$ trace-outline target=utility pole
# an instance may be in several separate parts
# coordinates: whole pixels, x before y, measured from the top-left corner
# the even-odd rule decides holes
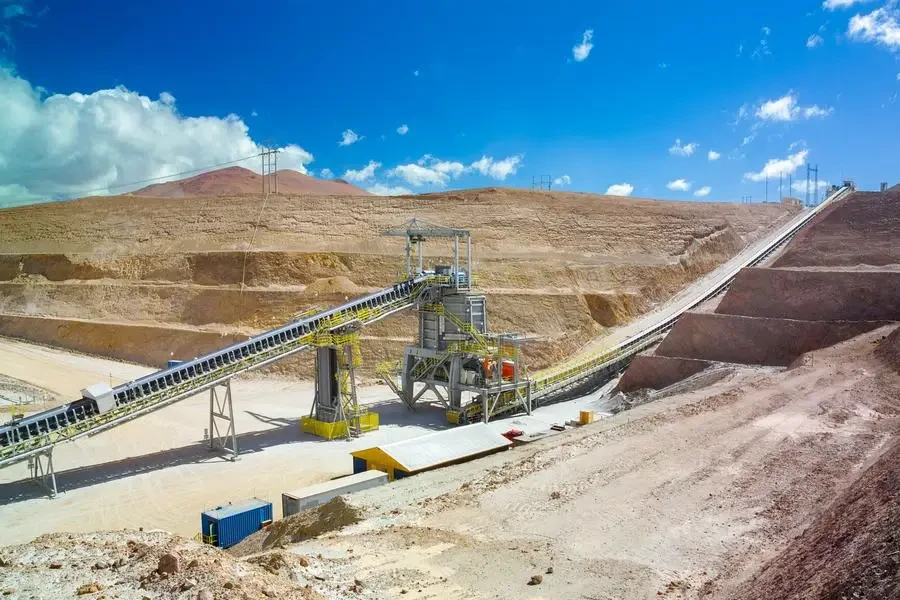
[[[262,194],[274,193],[277,194],[277,158],[278,150],[273,148],[263,147],[260,153],[262,164],[261,175],[262,173]]]
[[[815,199],[815,204],[817,205],[819,204],[818,195],[818,165],[816,165],[815,170],[815,181],[814,194],[813,198]]]
[[[783,199],[783,194],[782,190],[783,186],[783,172],[779,172],[779,201],[780,203]]]
[[[814,204],[818,204],[818,165],[812,167],[808,162],[807,167],[807,182],[806,205],[810,206],[814,205],[809,201],[812,197]],[[814,172],[815,178],[814,185],[812,189],[812,196],[810,196],[811,191],[810,188],[810,174]]]
[[[766,173],[765,180],[765,203],[768,203],[768,185],[769,181],[768,180],[768,176]]]

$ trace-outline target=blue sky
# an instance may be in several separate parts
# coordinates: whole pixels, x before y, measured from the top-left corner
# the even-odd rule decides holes
[[[559,189],[680,199],[739,200],[743,195],[763,199],[765,173],[771,174],[770,197],[777,197],[777,172],[805,179],[805,162],[820,165],[820,180],[835,182],[850,176],[866,189],[897,178],[897,160],[889,131],[900,132],[900,8],[895,0],[619,2],[328,2],[273,1],[259,7],[239,1],[148,2],[0,1],[0,203],[10,205],[89,190],[123,192],[130,184],[254,155],[262,142],[286,149],[281,163],[317,175],[349,176],[357,185],[383,193],[500,185],[529,187],[533,176],[552,175]]]

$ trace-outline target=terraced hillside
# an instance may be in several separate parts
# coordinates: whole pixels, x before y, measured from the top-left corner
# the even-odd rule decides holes
[[[591,338],[648,310],[790,217],[791,209],[781,206],[675,202],[568,193],[546,193],[493,188],[410,197],[335,196],[262,196],[154,198],[128,196],[97,198],[0,210],[0,334],[158,366],[171,357],[188,358],[242,336],[277,324],[310,307],[332,305],[395,281],[403,266],[402,240],[380,235],[413,217],[472,230],[476,277],[489,298],[489,325],[495,331],[522,331],[537,339],[527,349],[528,366],[534,370],[570,354]],[[362,351],[368,369],[383,359],[396,358],[413,335],[415,315],[405,313],[366,329]],[[446,263],[451,250],[449,244],[426,244],[427,263]],[[313,360],[302,356],[275,368],[286,373],[307,375]]]

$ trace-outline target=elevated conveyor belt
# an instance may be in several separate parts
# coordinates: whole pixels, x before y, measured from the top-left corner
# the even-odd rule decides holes
[[[69,404],[0,426],[0,468],[49,451],[58,444],[103,431],[177,401],[224,383],[234,376],[276,362],[313,346],[317,338],[346,327],[373,323],[389,315],[413,306],[422,291],[432,284],[451,284],[449,276],[424,274],[329,310],[305,316],[280,327],[196,359],[154,373],[112,389],[110,397],[103,401],[86,397]],[[746,258],[717,277],[703,292],[648,318],[648,325],[644,330],[611,348],[595,354],[575,358],[554,368],[538,374],[527,380],[532,407],[553,401],[569,392],[621,370],[633,356],[658,342],[684,312],[691,310],[726,289],[741,269],[758,264],[783,245],[822,210],[850,193],[851,188],[843,187],[833,193],[818,206],[802,213]],[[500,401],[491,412],[492,416],[514,409],[517,405]]]
[[[569,392],[591,386],[599,387],[607,382],[617,373],[624,369],[634,356],[660,342],[682,314],[693,309],[726,290],[741,269],[758,265],[789,241],[793,236],[823,210],[852,192],[851,187],[842,187],[831,194],[819,205],[803,212],[766,241],[764,245],[714,279],[703,292],[674,305],[656,315],[645,317],[647,325],[643,330],[611,348],[595,353],[576,357],[559,365],[529,377],[531,404],[532,408],[566,397]],[[507,393],[505,398],[501,398],[491,412],[490,417],[521,408],[513,393]],[[470,420],[478,420],[481,409],[481,404],[476,402],[465,408]],[[520,393],[525,394],[524,386]]]
[[[97,433],[223,383],[235,376],[286,358],[312,346],[317,337],[353,325],[367,325],[411,306],[424,288],[450,278],[424,274],[335,308],[303,317],[285,325],[209,354],[151,374],[113,389],[108,407],[99,406],[97,402],[86,398],[3,425],[0,429],[0,468],[46,452],[57,444]]]
[[[534,376],[532,380],[532,399],[538,401],[580,385],[596,375],[605,371],[617,371],[635,355],[659,342],[672,327],[680,316],[723,292],[743,268],[758,265],[789,241],[793,236],[825,208],[849,194],[852,190],[848,187],[842,187],[831,194],[820,204],[802,213],[783,228],[762,247],[715,279],[706,290],[697,296],[684,300],[682,304],[658,315],[657,319],[652,319],[644,330],[612,348],[595,354],[573,359],[559,366]]]

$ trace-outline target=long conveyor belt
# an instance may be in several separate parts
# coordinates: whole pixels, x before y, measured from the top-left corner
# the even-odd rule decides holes
[[[532,408],[567,397],[572,390],[583,389],[587,386],[598,387],[604,384],[626,367],[633,357],[661,341],[680,316],[721,293],[732,283],[741,269],[758,265],[789,241],[801,229],[824,209],[851,192],[852,188],[845,186],[834,191],[820,204],[802,213],[785,226],[764,245],[711,282],[706,290],[672,309],[648,318],[648,324],[643,330],[610,348],[591,354],[582,355],[528,378]],[[499,401],[489,415],[493,417],[521,407],[510,392],[506,402]],[[477,402],[466,407],[476,421],[481,405]],[[522,388],[520,396],[526,392]]]
[[[57,444],[100,432],[223,383],[237,375],[276,362],[313,346],[316,338],[352,324],[366,325],[414,305],[419,295],[427,286],[441,282],[442,277],[426,273],[332,309],[313,314],[220,350],[113,388],[109,406],[102,406],[86,398],[3,425],[0,429],[0,468],[45,452]],[[607,373],[611,374],[620,370],[637,354],[657,343],[682,315],[727,288],[741,269],[758,264],[783,245],[822,210],[850,192],[851,188],[843,187],[835,191],[820,204],[794,219],[762,247],[714,280],[703,293],[650,321],[644,330],[611,348],[595,354],[578,357],[530,378],[530,394],[534,406],[548,402]],[[500,403],[494,415],[509,410],[513,406]]]
[[[420,292],[430,284],[439,283],[440,276],[424,274],[335,308],[311,315],[201,357],[154,373],[112,389],[112,398],[107,410],[86,398],[0,426],[0,468],[46,451],[57,444],[100,432],[225,382],[235,376],[286,358],[312,346],[317,337],[353,324],[366,325],[412,306]]]

